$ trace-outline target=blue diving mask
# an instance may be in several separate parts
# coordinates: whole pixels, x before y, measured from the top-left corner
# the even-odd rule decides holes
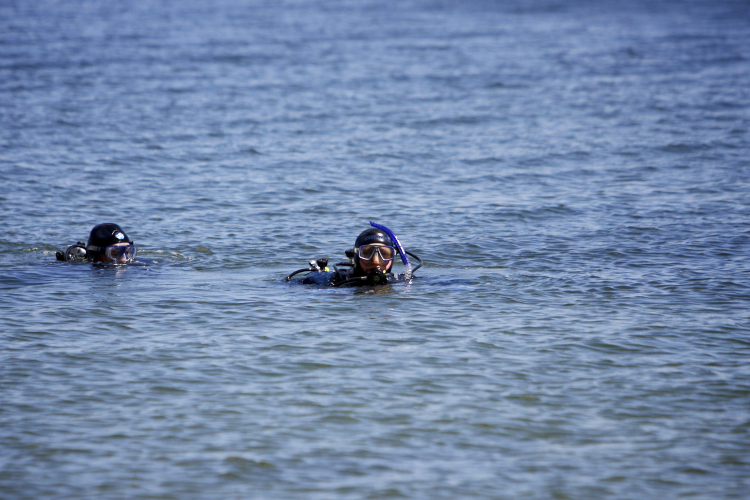
[[[137,251],[136,247],[131,244],[125,245],[121,245],[106,246],[101,254],[114,264],[125,264],[134,262]]]

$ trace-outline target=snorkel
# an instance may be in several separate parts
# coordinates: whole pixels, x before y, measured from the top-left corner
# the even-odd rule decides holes
[[[370,220],[370,225],[375,228],[379,229],[383,231],[390,237],[399,253],[401,257],[402,262],[405,267],[405,278],[410,280],[412,271],[411,269],[411,265],[406,253],[395,235],[391,230],[384,226],[371,221]]]

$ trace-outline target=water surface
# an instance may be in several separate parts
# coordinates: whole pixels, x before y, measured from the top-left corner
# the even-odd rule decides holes
[[[45,1],[0,5],[0,498],[322,499],[745,498],[750,491],[750,249],[750,13],[745,2],[520,2],[131,1],[126,5]],[[327,289],[289,285],[282,278],[314,258],[340,259],[371,219],[392,228],[404,246],[427,261],[417,280],[377,289]],[[54,262],[54,252],[85,238],[96,223],[120,223],[139,248],[139,265],[115,268]]]

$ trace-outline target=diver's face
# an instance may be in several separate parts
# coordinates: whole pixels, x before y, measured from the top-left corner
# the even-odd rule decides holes
[[[362,270],[367,274],[374,270],[388,272],[392,266],[393,260],[387,261],[387,262],[382,259],[379,252],[376,251],[373,256],[370,260],[359,259],[359,263]],[[375,244],[372,246],[386,246],[381,244]]]

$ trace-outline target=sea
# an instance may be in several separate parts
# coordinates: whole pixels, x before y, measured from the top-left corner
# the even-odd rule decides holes
[[[745,0],[127,0],[0,0],[0,499],[325,500],[747,499],[750,495],[750,4]],[[320,257],[337,265],[371,221],[390,227],[406,249],[425,261],[413,279],[377,287],[334,288],[284,280]],[[57,261],[55,255],[105,221],[119,224],[138,248],[136,263],[119,267]]]

